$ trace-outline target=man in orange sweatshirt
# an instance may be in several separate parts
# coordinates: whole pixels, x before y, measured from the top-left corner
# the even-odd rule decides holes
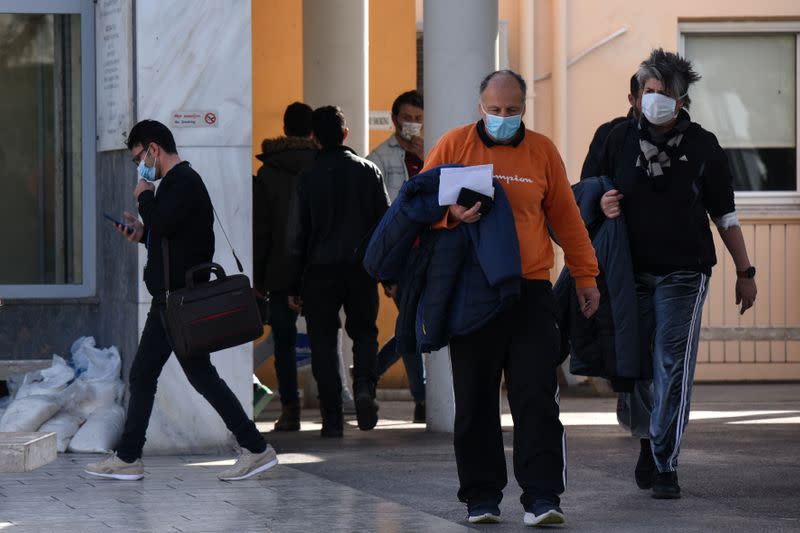
[[[560,336],[556,322],[550,273],[555,257],[547,225],[553,229],[564,250],[567,265],[576,282],[578,301],[585,316],[590,317],[597,309],[600,297],[595,280],[599,272],[594,251],[576,204],[559,153],[549,138],[526,129],[521,120],[525,105],[526,84],[519,74],[504,69],[488,75],[480,84],[479,121],[447,132],[426,157],[424,170],[444,164],[493,164],[494,179],[500,183],[511,205],[520,247],[523,279],[520,301],[473,333],[450,339],[450,347],[456,407],[454,445],[460,485],[458,496],[468,507],[468,520],[472,523],[499,522],[499,503],[508,480],[499,413],[499,385],[504,371],[509,402],[514,422],[514,474],[523,490],[524,524],[529,525],[561,524],[565,521],[558,496],[565,490],[566,466],[565,434],[559,419],[557,372],[560,350]],[[470,208],[452,205],[438,227],[452,228],[461,223],[480,223],[479,202]]]

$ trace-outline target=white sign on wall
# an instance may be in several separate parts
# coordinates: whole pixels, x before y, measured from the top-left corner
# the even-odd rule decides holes
[[[196,128],[217,127],[219,117],[218,112],[209,110],[198,111],[184,110],[179,110],[172,113],[171,123],[172,127],[179,128]]]
[[[133,101],[132,78],[133,49],[132,36],[132,0],[98,0],[96,11],[96,74],[98,151],[104,151],[124,149],[124,141],[128,131],[133,124]]]
[[[369,111],[369,130],[379,130],[390,131],[395,129],[391,119],[391,111]]]

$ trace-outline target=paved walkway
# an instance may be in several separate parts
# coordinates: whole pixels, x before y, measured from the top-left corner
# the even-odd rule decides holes
[[[0,532],[190,531],[195,532],[348,532],[352,531],[407,532],[488,530],[493,532],[522,531],[519,489],[511,478],[501,507],[504,524],[474,527],[464,521],[465,509],[455,500],[456,476],[450,435],[426,434],[423,426],[408,423],[413,404],[400,402],[383,402],[381,412],[384,418],[377,430],[365,433],[348,426],[343,440],[323,440],[318,437],[318,419],[310,412],[300,433],[267,435],[278,451],[282,464],[258,479],[234,483],[218,482],[216,472],[231,462],[221,457],[145,457],[147,478],[140,482],[119,482],[93,479],[82,473],[82,465],[95,456],[61,455],[58,461],[29,474],[0,474]],[[568,430],[570,484],[563,501],[570,531],[800,531],[800,385],[752,386],[699,386],[694,393],[694,417],[684,442],[680,472],[684,498],[676,501],[658,501],[636,488],[631,476],[639,445],[615,426],[613,398],[564,397],[562,418]],[[511,431],[505,432],[507,461],[511,464]],[[260,427],[266,431],[272,424],[262,421]]]

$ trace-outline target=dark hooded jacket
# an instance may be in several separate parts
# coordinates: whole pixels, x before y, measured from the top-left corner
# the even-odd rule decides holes
[[[465,335],[478,329],[519,298],[521,280],[521,263],[518,240],[511,207],[501,186],[495,182],[494,207],[476,224],[462,224],[451,230],[430,229],[432,224],[442,219],[447,208],[438,205],[439,177],[441,166],[418,175],[406,182],[373,234],[364,256],[364,265],[368,273],[378,279],[401,280],[402,291],[396,331],[398,353],[427,352],[441,348],[454,336]],[[414,244],[419,236],[420,244],[416,249]]]
[[[575,197],[595,250],[600,270],[597,286],[601,293],[600,308],[589,320],[583,316],[577,302],[574,281],[565,267],[553,288],[559,307],[558,321],[562,335],[562,349],[571,352],[570,369],[572,374],[610,378],[616,390],[627,390],[632,384],[634,379],[651,378],[648,341],[640,336],[636,287],[624,216],[607,220],[600,208],[600,197],[615,186],[607,177],[596,177],[583,180],[573,186]]]
[[[273,139],[267,139],[262,142],[262,153],[256,156],[263,164],[253,179],[253,223],[254,287],[263,293],[271,291],[288,290],[290,281],[290,272],[287,237],[288,231],[289,206],[296,187],[298,175],[310,168],[317,152],[316,144],[312,140],[298,137],[281,137]]]

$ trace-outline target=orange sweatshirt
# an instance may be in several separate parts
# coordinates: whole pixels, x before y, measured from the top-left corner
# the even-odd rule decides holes
[[[599,270],[594,250],[576,204],[564,166],[556,147],[547,137],[528,130],[517,146],[493,144],[486,136],[482,139],[475,124],[470,124],[452,130],[443,136],[425,159],[424,171],[443,164],[461,164],[467,166],[493,163],[494,179],[499,181],[511,205],[520,246],[523,278],[528,279],[549,280],[554,261],[553,247],[546,225],[549,221],[565,253],[565,262],[578,288],[594,287]],[[446,217],[435,227],[448,227]]]

